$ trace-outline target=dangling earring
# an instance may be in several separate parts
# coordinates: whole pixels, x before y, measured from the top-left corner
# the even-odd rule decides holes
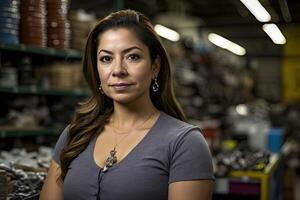
[[[159,89],[159,85],[157,81],[157,77],[156,79],[155,77],[154,82],[152,86],[152,88],[153,92],[157,92]]]
[[[99,90],[101,94],[104,94],[101,84],[100,83]]]

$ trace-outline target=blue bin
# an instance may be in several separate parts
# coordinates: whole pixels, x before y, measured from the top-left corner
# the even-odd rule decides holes
[[[269,150],[273,153],[279,153],[281,149],[281,147],[283,143],[283,129],[281,128],[271,128],[268,134],[268,150]]]

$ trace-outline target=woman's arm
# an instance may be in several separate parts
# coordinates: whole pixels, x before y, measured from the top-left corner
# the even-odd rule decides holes
[[[61,182],[57,180],[61,173],[61,170],[59,165],[53,160],[52,159],[48,173],[43,186],[42,189],[40,196],[40,200],[63,200],[62,185],[62,183]]]
[[[174,182],[169,185],[168,198],[168,200],[211,200],[214,188],[214,184],[212,180],[198,180],[194,181],[184,181]]]

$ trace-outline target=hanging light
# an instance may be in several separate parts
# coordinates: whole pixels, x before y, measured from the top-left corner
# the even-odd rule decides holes
[[[177,41],[180,39],[180,34],[175,31],[162,25],[158,24],[156,25],[155,25],[154,29],[158,35],[159,35],[164,38],[169,40],[172,41],[176,42]]]
[[[246,53],[246,49],[237,44],[232,42],[229,40],[219,35],[214,33],[210,33],[208,36],[209,41],[216,45],[220,47],[228,50],[238,55],[245,55]]]
[[[264,32],[265,31],[275,44],[285,44],[286,42],[286,40],[284,36],[280,30],[277,26],[276,24],[264,24],[262,28],[263,28]]]
[[[255,17],[258,21],[263,22],[267,22],[271,20],[271,16],[266,10],[260,3],[258,0],[240,0],[247,8]]]

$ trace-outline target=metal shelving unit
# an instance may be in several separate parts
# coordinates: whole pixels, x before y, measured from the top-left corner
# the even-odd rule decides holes
[[[14,127],[0,126],[0,138],[16,137],[33,136],[39,136],[52,135],[59,134],[61,129],[57,128],[49,128],[41,127],[31,128],[19,127],[21,128]]]
[[[62,51],[51,48],[42,48],[33,46],[29,46],[21,44],[16,45],[12,44],[8,44],[0,43],[0,50],[11,51],[19,52],[30,53],[40,55],[51,56],[59,58],[72,59],[81,59],[82,55],[81,52],[80,52],[76,50],[72,50]]]
[[[45,57],[53,59],[76,60],[81,60],[83,54],[79,51],[70,49],[66,50],[58,50],[51,48],[42,48],[28,45],[20,44],[10,44],[0,43],[0,56],[3,52],[6,56],[6,54],[27,54],[36,58],[41,57]],[[19,95],[27,95],[50,96],[61,96],[82,97],[86,97],[91,93],[85,88],[73,88],[67,89],[49,88],[45,88],[35,85],[31,86],[19,85],[21,86],[5,87],[0,87],[0,95],[8,94]],[[8,125],[0,125],[0,138],[24,137],[33,136],[44,136],[57,135],[61,133],[62,128],[55,125],[48,127],[16,127]]]
[[[22,94],[29,95],[40,95],[59,96],[77,96],[81,97],[82,96],[87,96],[89,95],[89,91],[87,89],[81,88],[74,89],[70,90],[66,89],[50,89],[52,88],[47,89],[35,86],[17,86],[13,87],[0,87],[0,93]]]

